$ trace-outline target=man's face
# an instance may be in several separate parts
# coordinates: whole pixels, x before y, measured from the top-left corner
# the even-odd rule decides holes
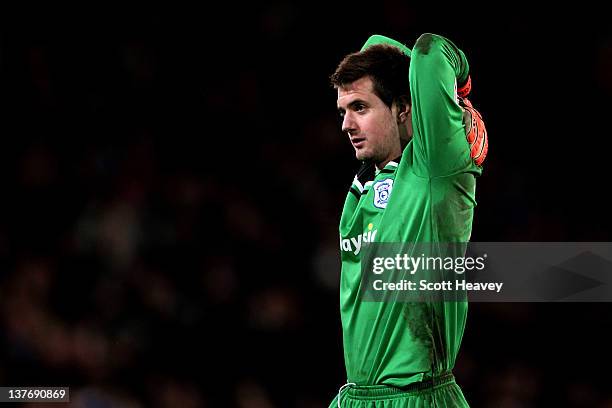
[[[370,160],[378,164],[387,162],[401,155],[401,147],[398,126],[395,119],[397,113],[394,103],[392,110],[373,92],[373,83],[370,77],[366,76],[342,87],[338,87],[338,95],[337,104],[339,112],[343,120],[342,125],[342,131],[347,133],[355,150],[356,158],[360,160]]]

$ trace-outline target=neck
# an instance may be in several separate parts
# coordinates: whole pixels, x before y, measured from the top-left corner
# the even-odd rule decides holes
[[[411,124],[410,120],[404,125],[399,127],[399,143],[391,150],[394,150],[386,159],[382,161],[374,164],[378,170],[382,170],[389,162],[399,157],[412,137]]]
[[[384,161],[379,163],[375,163],[375,167],[379,170],[382,170],[391,160],[392,159],[388,159]]]
[[[391,154],[389,154],[385,160],[375,163],[375,165],[378,170],[382,170],[389,162],[399,157],[402,153],[405,146],[405,143],[402,142],[401,145],[399,145],[395,148]]]
[[[387,164],[393,160],[401,156],[401,153],[399,153],[381,162],[377,163],[375,163],[375,168],[376,166],[377,170],[381,170],[384,169]]]

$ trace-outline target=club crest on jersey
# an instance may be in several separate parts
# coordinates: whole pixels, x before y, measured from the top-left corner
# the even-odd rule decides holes
[[[388,201],[390,197],[393,185],[393,179],[389,178],[384,180],[376,182],[373,187],[374,191],[374,206],[382,209],[386,208]]]

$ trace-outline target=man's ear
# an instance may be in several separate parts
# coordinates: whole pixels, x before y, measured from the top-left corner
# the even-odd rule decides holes
[[[411,107],[410,100],[407,96],[402,96],[398,98],[397,102],[397,106],[398,110],[397,115],[398,122],[403,123],[407,120],[411,111]]]

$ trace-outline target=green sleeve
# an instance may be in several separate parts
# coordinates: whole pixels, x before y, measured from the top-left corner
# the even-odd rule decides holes
[[[472,161],[463,123],[463,110],[458,104],[456,93],[457,85],[468,79],[469,67],[466,57],[451,41],[441,36],[427,33],[418,38],[412,50],[409,77],[412,103],[413,149],[414,169],[418,176],[431,177],[444,176],[460,172],[473,170],[474,165]]]
[[[411,56],[411,50],[403,44],[391,38],[380,35],[371,35],[368,39],[364,45],[362,46],[361,51],[363,51],[369,47],[376,44],[385,44],[394,46],[400,49],[405,54],[409,57]]]

